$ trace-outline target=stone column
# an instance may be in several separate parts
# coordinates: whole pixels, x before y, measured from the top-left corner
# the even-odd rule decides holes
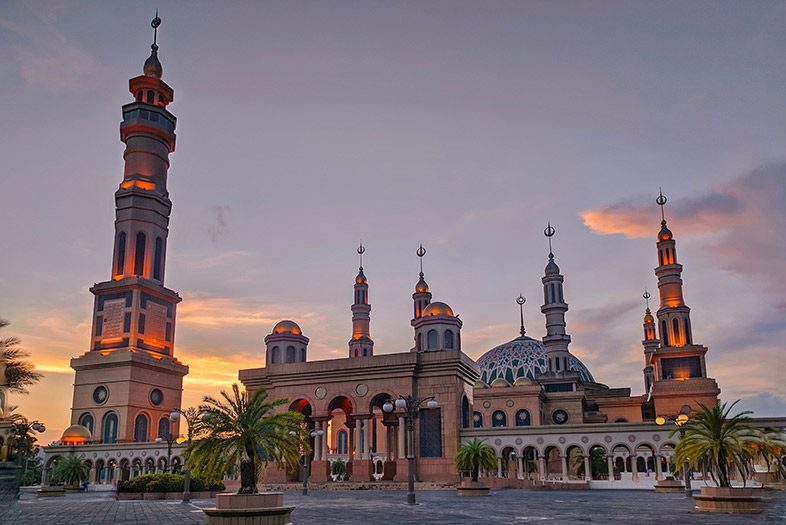
[[[632,480],[635,481],[639,481],[638,470],[637,457],[638,456],[634,455],[630,457],[631,459]]]
[[[592,475],[589,455],[585,455],[584,458],[584,466],[585,474],[584,476],[586,481],[591,481],[592,479]]]
[[[545,481],[547,477],[545,458],[545,457],[541,455],[538,459],[538,468],[539,472],[538,472],[540,480]]]
[[[321,436],[318,435],[314,437],[314,443],[313,452],[314,454],[313,461],[321,461]],[[322,430],[322,423],[319,421],[315,421],[314,427],[315,431]]]
[[[614,456],[611,455],[607,456],[608,472],[608,480],[611,482],[615,481],[614,472],[614,464],[613,457]]]
[[[519,479],[523,479],[524,477],[524,458],[522,457],[518,457],[517,460],[517,478]]]
[[[41,486],[46,486],[48,485],[48,481],[49,469],[45,467],[42,469]]]
[[[658,456],[653,456],[653,458],[655,466],[655,480],[657,481],[661,480],[662,476],[661,462],[661,458]]]
[[[568,479],[568,473],[567,456],[563,455],[559,457],[561,457],[562,473],[562,477],[563,481],[567,481]]]
[[[328,426],[328,421],[324,421],[322,424],[324,434],[320,438],[320,443],[321,447],[320,458],[321,461],[328,461],[328,432],[327,434]]]
[[[365,454],[364,459],[371,459],[371,425],[373,420],[370,418],[364,420],[364,450]]]
[[[497,459],[497,477],[501,478],[502,476],[502,459],[503,458],[499,457]]]
[[[361,459],[362,455],[360,434],[361,432],[361,419],[355,419],[354,437],[354,441],[355,451],[357,455],[357,459]]]
[[[399,421],[398,428],[397,436],[398,448],[398,459],[406,459],[406,453],[405,446],[406,442],[405,433],[406,432],[405,425],[405,418],[403,415],[399,415],[398,420]]]

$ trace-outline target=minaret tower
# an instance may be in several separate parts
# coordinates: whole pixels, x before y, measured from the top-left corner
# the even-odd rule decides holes
[[[643,369],[645,384],[645,393],[649,393],[654,381],[654,376],[653,355],[657,349],[660,343],[656,335],[656,328],[654,318],[650,310],[648,301],[651,296],[649,292],[645,289],[643,296],[646,303],[646,308],[643,321],[644,335],[642,342],[644,348],[645,368]]]
[[[126,441],[150,441],[169,428],[166,419],[172,409],[180,407],[183,377],[189,369],[174,358],[175,310],[181,299],[177,293],[163,286],[169,218],[172,206],[167,189],[168,156],[174,151],[176,118],[165,108],[173,99],[173,90],[161,78],[163,69],[158,57],[157,31],[161,21],[157,14],[152,23],[154,38],[150,54],[143,66],[143,74],[128,81],[134,101],[123,106],[120,139],[126,146],[124,176],[115,194],[116,210],[114,246],[110,280],[96,284],[90,289],[95,298],[90,351],[70,363],[76,372],[72,410],[72,423],[90,422],[93,439],[105,442]]]
[[[348,344],[349,348],[349,357],[369,357],[373,355],[373,347],[374,343],[370,335],[370,312],[371,308],[368,297],[368,282],[363,270],[363,263],[362,259],[365,249],[361,242],[357,250],[360,259],[359,266],[359,271],[356,277],[354,287],[354,304],[351,306],[353,330],[352,337]]]
[[[658,281],[660,304],[657,314],[660,330],[660,340],[664,346],[679,347],[692,344],[692,337],[690,319],[690,309],[685,303],[683,297],[681,273],[683,266],[677,263],[676,244],[672,233],[667,227],[664,208],[667,199],[661,192],[656,201],[661,206],[662,221],[657,243],[659,261],[659,265],[655,270]]]
[[[543,234],[549,239],[549,261],[545,269],[545,274],[542,280],[544,291],[544,303],[541,309],[546,318],[546,334],[542,340],[546,349],[549,369],[550,373],[563,373],[569,370],[570,355],[568,348],[571,338],[566,332],[565,314],[568,309],[568,304],[564,301],[563,290],[564,277],[560,274],[560,270],[554,259],[552,248],[551,237],[555,234],[555,230],[549,223]]]
[[[423,312],[430,303],[432,298],[428,285],[424,279],[423,264],[423,258],[426,253],[426,249],[421,244],[416,252],[416,253],[420,260],[420,268],[419,279],[415,287],[415,291],[412,296],[414,304],[414,314],[412,324],[423,315]]]

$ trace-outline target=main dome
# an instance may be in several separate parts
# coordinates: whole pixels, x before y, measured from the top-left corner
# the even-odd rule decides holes
[[[453,317],[454,313],[450,306],[445,303],[441,302],[432,302],[425,308],[422,315],[425,317],[439,315],[445,315]]]
[[[518,379],[523,378],[534,379],[548,371],[548,367],[545,347],[541,342],[526,336],[522,336],[492,349],[487,352],[476,361],[481,371],[480,380],[486,384],[491,384],[495,379],[502,378],[512,384]],[[584,382],[594,382],[592,375],[584,364],[572,354],[569,360],[569,369],[579,373]]]

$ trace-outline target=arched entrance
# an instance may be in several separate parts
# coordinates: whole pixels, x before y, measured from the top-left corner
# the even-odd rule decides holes
[[[523,469],[526,479],[539,479],[540,475],[538,463],[538,453],[536,447],[528,446],[524,448],[522,453]]]
[[[304,462],[308,461],[309,465],[313,461],[317,448],[319,444],[317,438],[309,436],[309,443],[311,451],[307,457],[303,457],[296,468],[288,470],[286,475],[289,481],[303,481],[305,475],[304,466]],[[310,434],[314,430],[315,424],[312,418],[312,407],[308,400],[304,399],[297,399],[289,405],[289,410],[293,412],[298,412],[304,416],[304,424]]]

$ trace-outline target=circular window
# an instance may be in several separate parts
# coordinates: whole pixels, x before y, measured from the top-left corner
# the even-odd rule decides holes
[[[563,410],[555,410],[552,415],[552,421],[556,424],[560,425],[564,424],[568,422],[568,413]]]
[[[355,390],[358,395],[360,396],[364,396],[368,393],[368,389],[367,385],[361,383],[357,385]]]
[[[315,390],[315,394],[318,399],[324,399],[326,396],[327,392],[325,388],[320,386]]]
[[[162,403],[163,399],[163,394],[161,390],[156,388],[151,391],[150,396],[150,401],[154,406],[158,406]]]
[[[102,386],[95,387],[93,394],[93,399],[96,404],[103,404],[108,398],[108,391],[106,387]]]

